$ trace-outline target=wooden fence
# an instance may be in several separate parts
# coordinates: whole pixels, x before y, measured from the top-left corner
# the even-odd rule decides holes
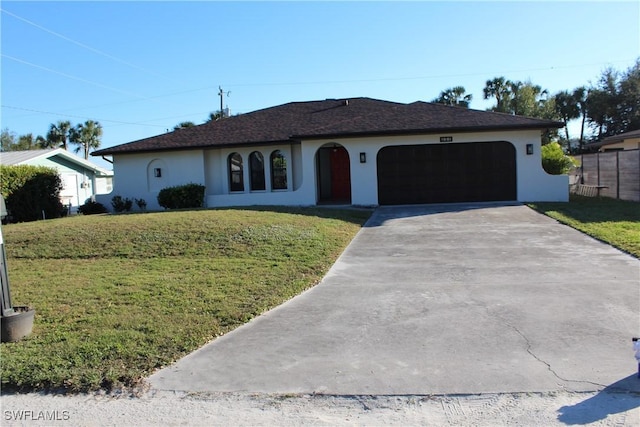
[[[640,201],[640,150],[625,150],[600,153],[587,154],[576,156],[581,165],[572,172],[571,191],[578,194],[589,196],[601,196],[633,201]]]

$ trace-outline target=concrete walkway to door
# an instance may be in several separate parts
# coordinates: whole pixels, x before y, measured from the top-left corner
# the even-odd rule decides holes
[[[631,338],[640,334],[640,261],[521,205],[469,204],[379,208],[318,286],[211,343],[149,378],[151,389],[216,392],[322,393],[341,395],[409,395],[602,390],[606,388],[640,391]]]

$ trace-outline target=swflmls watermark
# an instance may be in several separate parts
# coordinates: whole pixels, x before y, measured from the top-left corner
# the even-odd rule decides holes
[[[67,410],[58,411],[60,410],[3,410],[3,416],[5,421],[66,421],[70,420],[70,412]]]

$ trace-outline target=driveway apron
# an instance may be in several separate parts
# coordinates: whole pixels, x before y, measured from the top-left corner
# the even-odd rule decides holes
[[[210,392],[319,393],[342,395],[408,395],[495,393],[504,392],[595,391],[606,387],[640,391],[631,338],[640,334],[640,261],[521,205],[495,204],[379,207],[319,285],[150,376],[151,389]]]

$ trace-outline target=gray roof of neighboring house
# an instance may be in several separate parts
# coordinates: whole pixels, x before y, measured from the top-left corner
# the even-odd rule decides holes
[[[50,158],[59,156],[67,160],[82,166],[86,169],[92,170],[100,175],[107,176],[112,176],[113,172],[103,168],[89,161],[74,155],[61,148],[56,149],[32,150],[18,151],[0,152],[0,164],[9,166],[10,165],[14,165],[27,164],[31,161],[41,158]]]
[[[621,142],[627,139],[640,138],[640,129],[626,132],[608,137],[598,142],[587,144],[588,147],[601,147],[599,146],[609,145]]]
[[[18,151],[0,152],[0,164],[7,165],[18,165],[40,157],[56,150],[29,150],[25,151]]]
[[[225,146],[278,143],[317,138],[338,138],[364,136],[403,135],[448,132],[561,128],[563,124],[559,122],[512,115],[423,102],[405,104],[366,98],[350,98],[346,99],[328,99],[323,101],[293,102],[191,127],[93,152],[95,156],[152,151],[190,149]]]

